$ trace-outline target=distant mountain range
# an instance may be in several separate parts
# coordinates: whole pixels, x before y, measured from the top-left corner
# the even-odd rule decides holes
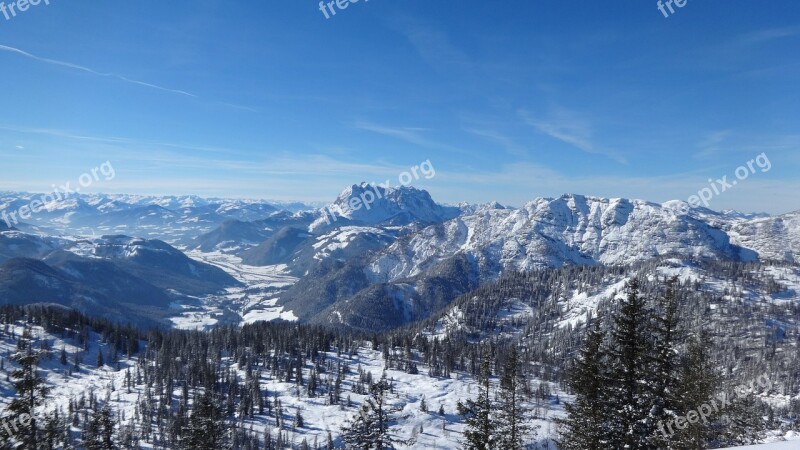
[[[161,241],[116,236],[88,239],[49,238],[15,231],[0,232],[0,304],[55,303],[119,321],[158,325],[169,316],[171,303],[189,301],[194,297],[222,291],[226,288],[238,286],[239,282],[219,268],[193,260],[178,250]]]
[[[800,212],[774,216],[711,211],[676,201],[661,204],[638,200],[601,198],[578,195],[536,199],[517,209],[498,204],[445,206],[436,203],[426,191],[410,187],[391,189],[361,183],[346,188],[330,205],[315,210],[299,204],[281,206],[259,201],[113,195],[78,196],[51,211],[39,213],[31,223],[15,225],[19,230],[0,229],[0,270],[5,284],[0,283],[0,303],[50,299],[61,304],[79,304],[86,299],[101,303],[149,297],[140,303],[166,308],[177,298],[199,298],[244,284],[220,268],[189,259],[182,251],[222,254],[239,260],[241,266],[275,266],[298,279],[294,285],[278,288],[277,306],[305,321],[381,330],[425,318],[456,298],[506,273],[576,265],[626,266],[666,257],[688,260],[771,261],[794,264],[800,255]],[[30,201],[32,197],[1,194],[0,207],[15,208]],[[71,237],[88,228],[96,234],[92,239]],[[248,302],[259,301],[257,294],[249,293]]]
[[[312,210],[313,206],[297,202],[277,202],[273,201],[209,198],[194,196],[147,196],[112,194],[74,194],[62,201],[52,203],[18,224],[10,224],[24,230],[42,229],[50,233],[91,235],[113,234],[117,233],[170,240],[193,237],[211,230],[228,220],[255,221],[279,210],[290,211]],[[41,198],[42,194],[0,192],[0,211],[15,212]]]

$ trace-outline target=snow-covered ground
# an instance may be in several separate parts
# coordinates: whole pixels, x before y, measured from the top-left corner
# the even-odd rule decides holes
[[[427,367],[419,365],[419,374],[410,374],[396,370],[386,370],[386,376],[394,388],[388,398],[388,405],[395,410],[391,433],[396,439],[414,442],[409,445],[398,445],[397,448],[422,449],[459,449],[464,427],[456,411],[458,402],[477,396],[478,389],[474,379],[462,373],[454,373],[448,378],[427,377]],[[33,327],[34,344],[36,348],[45,338],[53,349],[53,358],[42,360],[39,374],[46,377],[51,389],[46,404],[40,407],[40,411],[67,410],[70,399],[77,399],[92,392],[100,402],[121,413],[121,426],[136,414],[137,403],[145,396],[146,385],[140,384],[129,390],[125,385],[126,369],[131,368],[131,377],[135,371],[136,360],[121,360],[118,367],[110,364],[98,369],[96,364],[98,351],[102,349],[105,359],[109,360],[109,351],[96,334],[91,333],[88,351],[76,346],[73,342],[45,333],[41,327]],[[279,399],[282,405],[289,440],[299,445],[305,438],[309,444],[326,442],[328,431],[338,441],[340,429],[358,412],[359,405],[367,398],[352,391],[359,378],[359,369],[371,373],[374,380],[380,379],[385,367],[381,352],[362,346],[355,356],[348,357],[345,351],[340,357],[334,352],[327,353],[327,358],[348,364],[350,370],[342,385],[343,405],[329,405],[326,395],[311,397],[294,382],[289,383],[263,376],[261,386],[269,392],[271,398]],[[537,428],[537,437],[530,438],[542,443],[555,436],[554,418],[564,415],[562,400],[570,398],[549,383],[550,398],[530,406],[536,418],[530,424]],[[260,415],[243,423],[260,434],[268,427],[277,432],[275,418]],[[13,396],[11,385],[3,375],[0,379],[0,417],[6,417],[4,411]],[[5,370],[10,370],[13,365],[8,359],[16,348],[11,339],[0,339],[0,355],[5,361]],[[81,370],[69,376],[68,369],[73,365],[72,356],[76,351],[82,355]],[[292,419],[299,410],[304,419],[305,427],[292,430]],[[62,346],[70,356],[66,367],[58,362]],[[227,360],[231,369],[237,370],[242,380],[246,375],[233,361]],[[10,328],[18,336],[22,334],[22,323]],[[304,376],[307,380],[313,366],[309,365],[304,368]],[[181,397],[180,389],[175,389],[174,399]],[[420,408],[424,397],[428,412]],[[141,448],[154,448],[149,443],[142,443]],[[532,386],[536,390],[539,380],[532,380]],[[444,415],[438,414],[440,407],[444,409]],[[347,407],[348,397],[352,403]]]
[[[207,329],[216,325],[232,323],[250,323],[258,321],[269,321],[277,319],[294,321],[298,318],[290,311],[285,311],[282,306],[277,305],[279,294],[296,282],[297,278],[287,275],[285,265],[280,265],[260,267],[243,265],[239,257],[218,252],[207,253],[195,250],[185,252],[190,258],[219,267],[242,283],[245,287],[240,287],[227,289],[224,295],[214,295],[198,299],[192,304],[172,305],[179,310],[171,320],[176,328],[185,329]]]
[[[795,433],[787,436],[787,439],[792,439],[787,441],[740,447],[731,447],[728,449],[739,450],[796,450],[800,449],[800,434]]]

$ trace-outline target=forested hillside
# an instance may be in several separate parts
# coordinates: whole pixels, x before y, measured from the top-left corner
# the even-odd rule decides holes
[[[7,399],[5,417],[30,410],[30,403],[17,400],[34,398],[36,422],[6,435],[7,442],[24,442],[36,427],[36,446],[102,448],[110,442],[123,448],[219,448],[375,448],[377,441],[386,448],[575,448],[715,448],[788,436],[800,426],[798,305],[780,299],[797,284],[797,267],[785,264],[698,262],[687,264],[665,258],[627,270],[620,267],[570,267],[507,275],[462,297],[425,322],[386,333],[360,333],[341,328],[276,322],[217,328],[207,332],[132,328],[55,307],[2,307],[2,388]],[[736,401],[728,400],[689,431],[678,434],[677,419],[742,386],[749,387]]]

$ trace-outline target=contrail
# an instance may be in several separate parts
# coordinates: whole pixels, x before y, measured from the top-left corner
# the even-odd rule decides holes
[[[121,75],[110,73],[99,72],[90,68],[67,62],[46,58],[40,57],[16,48],[7,46],[0,44],[0,50],[18,54],[37,61],[45,63],[64,67],[92,74],[98,76],[115,78],[125,82],[142,86],[188,97],[197,98],[197,96],[189,92],[162,87],[157,85],[136,80],[131,79]]]

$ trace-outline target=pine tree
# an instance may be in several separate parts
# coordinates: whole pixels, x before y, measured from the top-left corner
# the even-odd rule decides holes
[[[609,448],[636,450],[647,448],[647,441],[652,432],[647,426],[650,409],[650,389],[647,384],[650,358],[650,347],[651,337],[649,333],[648,318],[644,298],[639,295],[639,281],[635,279],[628,283],[628,296],[623,301],[618,315],[614,317],[615,327],[612,334],[611,347],[609,351],[610,359],[609,395],[611,411]]]
[[[458,413],[463,417],[466,428],[464,432],[464,439],[463,448],[466,450],[488,450],[492,448],[493,440],[494,421],[492,419],[492,403],[490,397],[490,367],[488,358],[484,358],[481,367],[481,372],[478,378],[479,388],[478,397],[474,400],[470,399],[464,403],[458,402]]]
[[[505,450],[522,450],[524,441],[531,431],[525,420],[527,410],[525,406],[524,387],[524,379],[521,373],[518,354],[515,346],[512,351],[503,369],[498,397],[498,411],[496,423],[497,441],[498,448]]]
[[[53,450],[57,448],[63,448],[64,436],[63,430],[64,426],[63,422],[60,417],[58,410],[57,409],[54,413],[45,417],[40,440],[40,448],[47,450]],[[1,445],[0,448],[4,448]]]
[[[603,347],[605,335],[600,327],[599,319],[589,330],[579,358],[572,370],[570,376],[569,385],[575,395],[575,402],[565,404],[566,418],[557,422],[561,427],[561,438],[559,442],[559,448],[563,450],[603,450],[608,448],[608,430],[609,406],[606,389],[606,378],[605,367],[607,362]]]
[[[186,450],[198,450],[224,448],[226,442],[224,418],[219,408],[215,403],[209,388],[196,401],[191,413],[185,439],[181,447]]]
[[[8,411],[16,417],[20,430],[17,434],[18,440],[21,441],[20,449],[35,450],[39,449],[38,429],[35,414],[35,408],[43,403],[48,390],[43,379],[38,376],[36,369],[40,354],[34,353],[29,332],[26,328],[18,342],[17,351],[10,357],[19,365],[19,369],[13,371],[10,377],[14,380],[13,384],[18,396],[8,405]]]
[[[660,300],[652,322],[653,343],[650,374],[648,385],[650,392],[651,411],[647,418],[646,428],[650,434],[648,441],[650,447],[668,450],[682,448],[666,433],[661,431],[665,423],[674,418],[685,414],[680,395],[680,356],[678,352],[678,340],[679,306],[675,291],[679,279],[675,277],[668,281],[665,295]]]
[[[759,443],[761,439],[765,438],[766,424],[764,418],[765,414],[761,409],[760,401],[751,393],[744,396],[737,396],[725,410],[722,423],[720,440],[727,445],[747,445]]]
[[[112,416],[111,410],[106,406],[95,410],[87,426],[87,432],[84,433],[84,445],[87,450],[113,450],[115,447],[113,438],[115,422]]]
[[[347,449],[376,450],[393,449],[394,440],[389,433],[389,423],[392,419],[386,401],[386,394],[391,389],[384,373],[382,379],[371,386],[369,397],[361,407],[359,412],[341,432]]]
[[[712,366],[709,350],[708,337],[704,334],[700,334],[697,338],[690,340],[686,353],[680,364],[677,389],[680,402],[676,416],[683,416],[686,412],[694,410],[711,402],[719,380]],[[666,420],[664,424],[659,424],[659,433],[668,435],[671,449],[690,450],[706,447],[713,437],[713,425],[718,415],[714,410],[707,418],[708,422],[702,420],[696,423],[687,423],[686,428],[682,429],[672,425],[671,419]]]

